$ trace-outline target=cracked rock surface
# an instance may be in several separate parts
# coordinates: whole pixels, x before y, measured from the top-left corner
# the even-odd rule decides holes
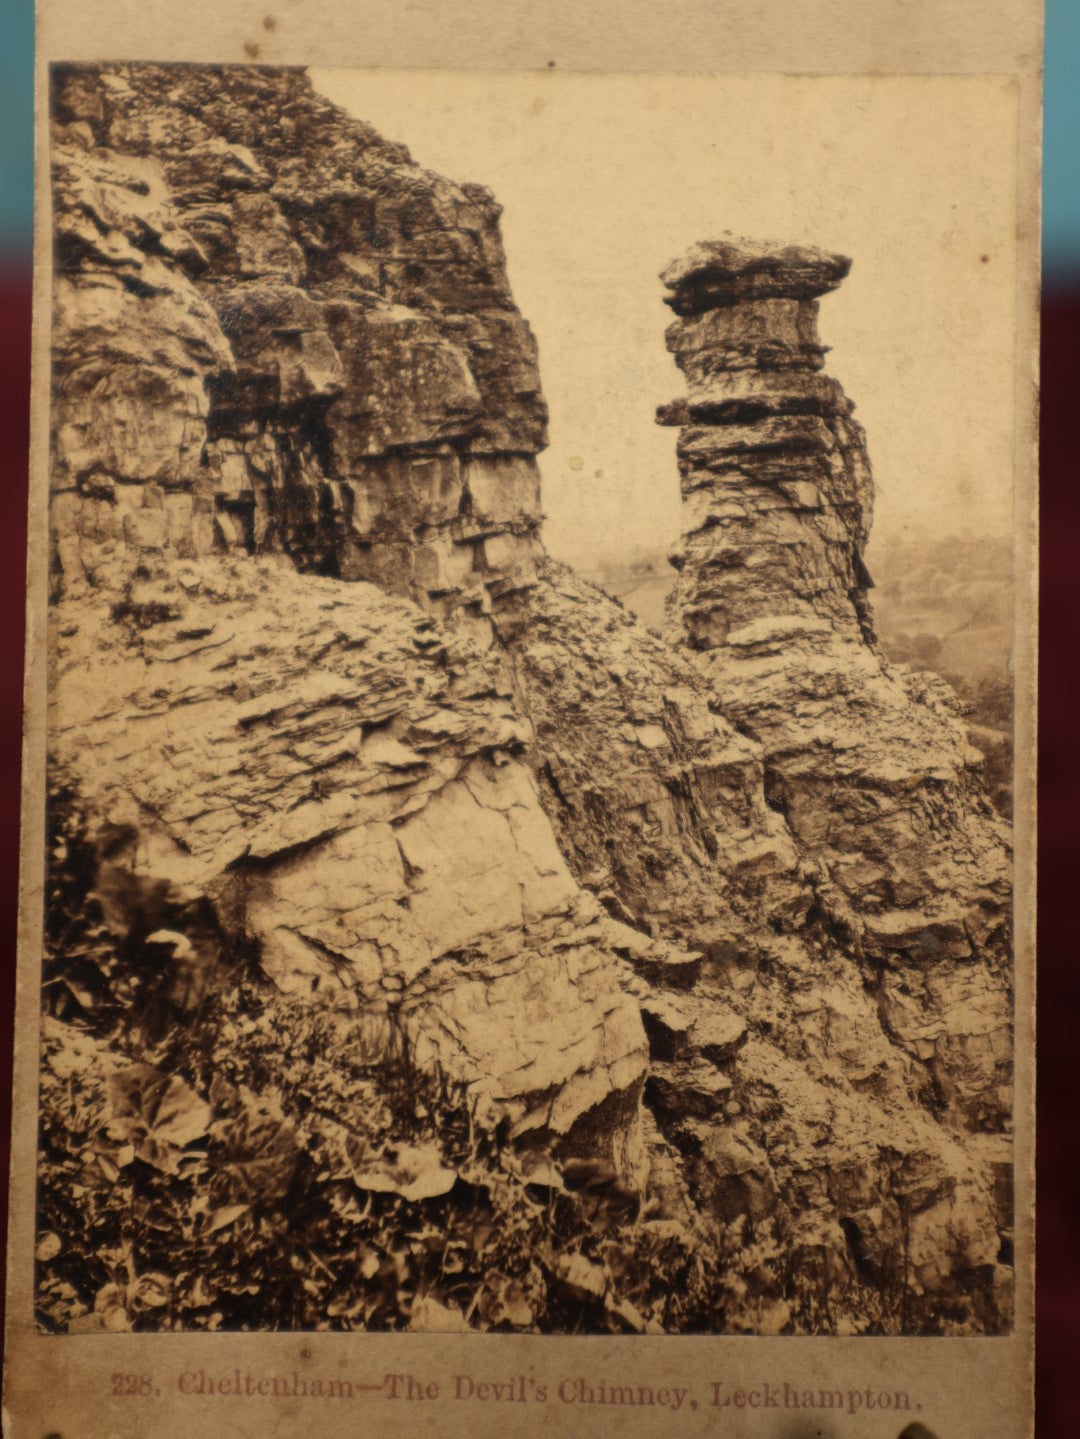
[[[51,727],[54,762],[77,777],[82,799],[109,824],[110,843],[100,882],[109,892],[139,891],[142,929],[153,924],[154,887],[167,878],[172,905],[209,898],[226,928],[255,942],[265,975],[281,990],[348,1013],[396,1017],[412,1036],[419,1056],[474,1084],[486,1106],[512,1117],[517,1132],[544,1128],[565,1139],[583,1117],[604,1104],[612,1120],[607,1144],[624,1169],[639,1170],[637,1105],[644,1072],[645,1042],[639,1011],[620,985],[612,937],[619,930],[575,883],[560,853],[522,756],[524,729],[490,657],[443,631],[411,604],[369,586],[300,575],[280,558],[225,557],[145,566],[119,604],[93,590],[76,608],[61,604]]]
[[[1010,1147],[1000,1108],[981,1124],[943,1102],[939,1056],[949,1054],[969,1084],[1001,1084],[1010,1059],[1000,956],[984,955],[919,973],[916,994],[897,954],[884,977],[850,922],[835,912],[822,852],[774,808],[766,747],[735,729],[728,715],[741,717],[692,650],[670,646],[564,567],[550,562],[532,599],[532,622],[512,646],[536,736],[530,754],[548,812],[576,874],[613,915],[654,937],[650,953],[630,956],[651,1056],[643,1102],[667,1143],[693,1208],[729,1221],[737,1214],[783,1214],[791,1254],[810,1271],[870,1278],[875,1285],[904,1289],[909,1323],[936,1302],[959,1306],[977,1326],[1000,1322],[1003,1272],[997,1258],[1013,1222],[997,1181]],[[887,985],[922,1015],[922,1050],[894,1026]],[[915,1234],[924,1250],[917,1282],[909,1284]],[[676,946],[667,964],[656,963],[657,942]],[[922,1175],[917,1205],[908,1193],[911,1172]]]
[[[660,417],[679,424],[678,457],[687,520],[684,536],[672,559],[680,574],[669,604],[672,620],[731,720],[761,743],[767,792],[799,846],[818,866],[817,899],[858,960],[890,1037],[926,1070],[939,1094],[939,1106],[966,1128],[994,1132],[1006,1125],[1010,1107],[1009,856],[1007,832],[985,797],[977,775],[982,758],[968,743],[946,689],[887,664],[874,644],[863,559],[873,493],[864,437],[839,386],[819,375],[815,295],[833,287],[848,265],[843,258],[810,251],[761,251],[733,242],[696,249],[663,276],[678,318],[667,331],[668,344],[688,381],[688,399]],[[728,335],[753,334],[754,345],[734,352]]]
[[[678,1224],[774,1221],[795,1267],[897,1296],[903,1329],[946,1319],[953,1332],[995,1331],[1008,1321],[1010,1015],[1007,839],[944,687],[885,663],[875,646],[863,561],[873,490],[863,435],[838,384],[823,374],[816,299],[842,281],[850,262],[812,249],[724,240],[696,246],[663,275],[676,318],[667,335],[689,390],[659,415],[676,427],[686,520],[665,638],[543,553],[537,453],[547,441],[534,339],[510,296],[493,196],[440,178],[316,94],[300,70],[119,65],[56,71],[50,760],[92,816],[99,895],[112,924],[148,944],[189,915],[195,950],[244,945],[280,994],[358,1020],[403,1025],[419,1061],[455,1076],[535,1154],[548,1144],[560,1162],[599,1160]]]
[[[304,571],[374,582],[444,610],[488,611],[495,597],[509,603],[535,575],[540,515],[536,453],[547,441],[534,338],[509,296],[495,200],[481,185],[458,186],[415,165],[406,152],[316,95],[301,71],[139,65],[60,70],[55,76],[54,187],[57,250],[54,489],[69,496],[63,530],[83,535],[64,566],[68,580],[122,580],[127,546],[199,557],[227,547],[241,553],[282,550]]]

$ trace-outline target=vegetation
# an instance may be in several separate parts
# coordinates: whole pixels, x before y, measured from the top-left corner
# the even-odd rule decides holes
[[[417,1071],[400,1027],[288,1002],[262,980],[251,956],[220,948],[197,985],[190,978],[198,946],[179,927],[206,918],[177,910],[174,930],[146,930],[163,916],[160,902],[126,933],[114,928],[102,854],[91,851],[71,791],[57,784],[50,808],[52,850],[40,1108],[38,1314],[46,1331],[112,1330],[465,1328],[551,1332],[774,1331],[794,1321],[779,1296],[786,1284],[784,1255],[767,1226],[704,1226],[699,1234],[651,1215],[649,1207],[599,1168],[509,1146],[499,1128],[482,1126],[466,1091],[443,1075]]]

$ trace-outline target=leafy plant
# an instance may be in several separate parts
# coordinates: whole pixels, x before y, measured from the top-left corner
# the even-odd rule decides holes
[[[597,1166],[566,1160],[541,1146],[522,1152],[480,1121],[468,1089],[442,1072],[416,1068],[404,1028],[391,1015],[378,1024],[283,999],[243,954],[216,964],[194,1005],[167,998],[158,936],[165,933],[170,954],[189,959],[200,937],[180,930],[184,915],[159,894],[131,932],[110,925],[108,897],[100,896],[103,856],[88,843],[72,793],[57,785],[51,816],[53,838],[40,1103],[38,1314],[42,1329],[65,1330],[367,1329],[458,1328],[548,1332],[806,1332],[837,1325],[880,1333],[890,1320],[854,1279],[822,1285],[810,1270],[793,1264],[770,1225],[700,1223],[696,1231],[662,1218]],[[148,939],[159,945],[148,964]]]

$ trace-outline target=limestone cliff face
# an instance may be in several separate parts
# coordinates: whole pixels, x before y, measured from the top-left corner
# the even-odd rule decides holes
[[[369,586],[303,576],[273,560],[224,557],[143,568],[121,600],[97,590],[58,608],[51,735],[54,760],[98,820],[104,847],[97,888],[113,898],[110,919],[137,943],[165,925],[182,929],[208,898],[216,915],[199,971],[211,969],[222,944],[240,936],[256,945],[261,971],[279,991],[339,1012],[345,1026],[393,1017],[413,1039],[418,1058],[472,1083],[487,1114],[508,1115],[519,1132],[547,1131],[575,1149],[574,1127],[600,1106],[608,1116],[610,1157],[634,1173],[645,1046],[638,1012],[619,987],[613,947],[621,931],[573,881],[540,809],[531,775],[522,761],[523,727],[485,656],[439,632],[417,610]]]
[[[676,424],[689,518],[672,605],[684,643],[659,638],[542,552],[536,454],[546,439],[534,342],[508,291],[493,197],[443,180],[315,94],[300,71],[141,65],[62,69],[54,75],[54,187],[52,760],[93,820],[98,890],[113,925],[139,945],[165,926],[191,934],[204,976],[230,946],[254,955],[266,983],[337,1013],[345,1030],[391,1019],[407,1031],[421,1060],[458,1075],[513,1135],[564,1157],[600,1158],[684,1225],[772,1218],[796,1270],[891,1296],[893,1326],[994,1329],[1006,1318],[1008,1039],[1005,848],[944,698],[885,666],[873,647],[862,560],[872,491],[862,436],[836,383],[821,376],[815,296],[841,280],[848,262],[812,251],[701,247],[667,274],[679,319],[669,333],[691,395],[664,412]]]
[[[225,546],[243,552],[284,551],[304,571],[377,583],[430,605],[487,610],[533,580],[538,552],[539,496],[535,454],[544,444],[546,419],[532,335],[508,293],[495,199],[481,185],[460,187],[415,166],[406,153],[316,95],[300,71],[141,65],[54,72],[57,313],[65,330],[56,369],[54,485],[72,496],[67,530],[82,535],[81,557],[69,556],[69,581],[111,566],[118,543],[199,556]]]
[[[221,933],[255,943],[264,973],[282,990],[341,1008],[347,1024],[389,1014],[406,1027],[418,1055],[461,1077],[519,1132],[549,1133],[568,1150],[601,1151],[624,1174],[642,1175],[639,1105],[647,1051],[638,1007],[619,986],[614,925],[567,871],[523,758],[526,734],[484,614],[497,606],[509,631],[518,590],[534,581],[539,513],[535,458],[545,424],[532,338],[507,292],[495,205],[486,190],[451,186],[315,95],[300,72],[119,65],[55,75],[54,211],[58,262],[54,314],[52,517],[54,569],[52,754],[108,833],[110,891],[129,896],[119,927],[139,931],[210,898]],[[458,616],[455,639],[436,627],[438,610]]]

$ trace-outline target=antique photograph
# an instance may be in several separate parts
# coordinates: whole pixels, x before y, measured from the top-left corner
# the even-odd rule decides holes
[[[51,246],[47,775],[34,1320],[39,1334],[313,1331],[642,1336],[1002,1336],[1014,1327],[1014,596],[1017,100],[1009,81],[993,76],[679,76],[300,68],[252,63],[52,63],[48,83]]]

